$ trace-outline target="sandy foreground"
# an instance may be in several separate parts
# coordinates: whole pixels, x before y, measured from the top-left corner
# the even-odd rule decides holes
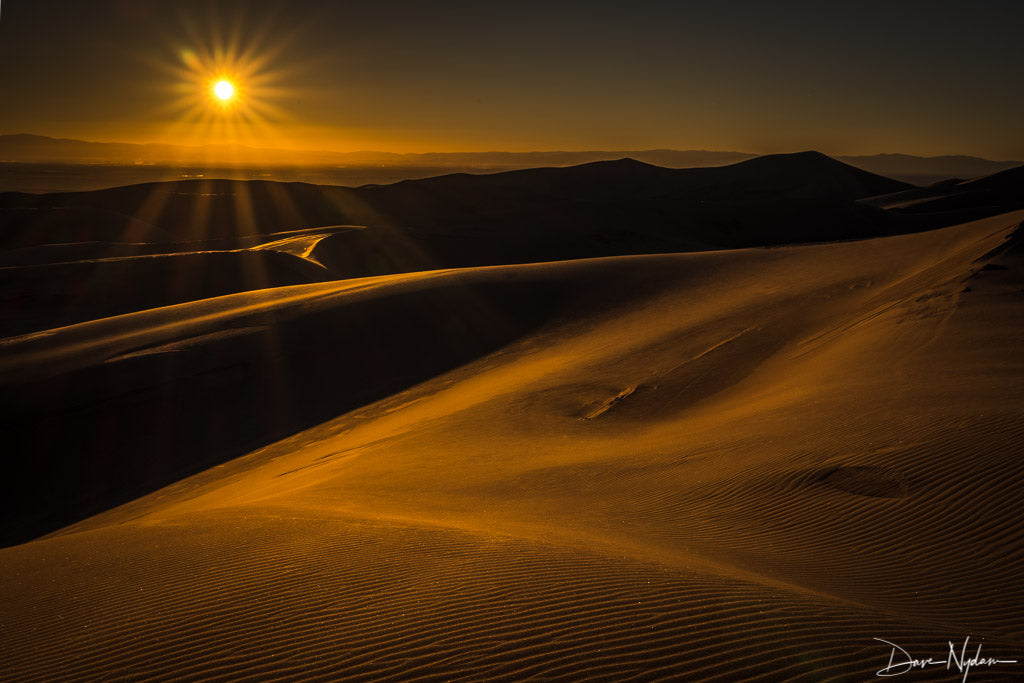
[[[1024,679],[1024,525],[1018,512],[1024,499],[1024,260],[1017,212],[931,232],[846,243],[459,269],[280,287],[164,307],[61,328],[5,342],[0,371],[21,381],[108,364],[144,369],[168,356],[201,360],[250,347],[237,340],[256,334],[267,374],[285,378],[258,387],[287,393],[287,368],[302,361],[302,345],[263,343],[304,330],[303,321],[359,308],[363,325],[351,333],[379,341],[395,365],[424,371],[421,354],[441,355],[449,339],[396,326],[404,303],[424,294],[490,329],[511,330],[486,341],[467,363],[457,351],[426,380],[43,538],[0,550],[0,678],[21,680],[188,679],[256,680],[605,678],[870,680],[889,663],[893,643],[915,658],[942,661],[905,674],[903,680],[962,680],[956,663],[947,671],[949,641],[1009,662],[971,668],[968,680]],[[330,369],[328,381],[369,383],[388,366],[354,357]]]

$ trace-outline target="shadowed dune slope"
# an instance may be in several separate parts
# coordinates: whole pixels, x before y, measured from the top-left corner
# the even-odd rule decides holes
[[[76,390],[84,402],[99,385],[111,396],[90,413],[69,405],[54,423],[93,439],[120,432],[121,420],[148,419],[156,431],[123,452],[127,460],[194,458],[193,443],[164,444],[160,424],[195,435],[232,401],[256,401],[216,433],[246,433],[269,418],[259,403],[311,412],[328,396],[399,374],[407,378],[386,397],[332,418],[306,416],[315,426],[36,541],[0,550],[0,650],[13,677],[29,679],[243,677],[285,680],[396,676],[411,679],[563,678],[869,680],[890,658],[884,638],[920,657],[947,658],[947,641],[983,643],[986,656],[1024,660],[1024,523],[1014,512],[1024,501],[1024,266],[1018,212],[928,233],[830,245],[619,258],[425,273],[310,285],[225,297],[69,327],[5,344],[0,372],[23,389],[95,373]],[[175,414],[162,402],[127,396],[138,376],[160,378],[169,396],[209,370],[215,359],[278,377],[279,383],[209,383],[193,412]],[[74,466],[73,443],[55,440],[33,459],[51,463],[20,479],[25,486]],[[1008,680],[1024,674],[1019,664],[972,668],[969,680]],[[468,338],[477,344],[419,369],[411,359]],[[333,330],[328,353],[306,347],[314,330]],[[938,667],[915,677],[959,680],[963,673]],[[507,322],[503,336],[483,337],[499,319]],[[470,329],[449,337],[458,320]]]

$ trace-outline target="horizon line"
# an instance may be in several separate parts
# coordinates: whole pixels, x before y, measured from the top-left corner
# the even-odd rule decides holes
[[[806,148],[792,151],[758,152],[726,149],[658,147],[612,148],[565,148],[517,150],[494,148],[478,150],[437,150],[418,152],[404,151],[400,152],[366,148],[348,151],[342,151],[333,148],[259,147],[236,142],[213,142],[197,144],[184,144],[158,141],[136,142],[121,140],[104,140],[63,137],[27,132],[0,133],[0,137],[22,137],[37,138],[60,142],[108,145],[125,145],[141,147],[169,147],[184,150],[204,150],[220,148],[229,148],[260,152],[353,155],[409,156],[452,155],[484,155],[581,154],[652,153],[660,152],[675,153],[698,153],[747,155],[754,157],[815,151],[834,158],[872,157],[883,156],[906,156],[920,159],[969,158],[1002,163],[1016,162],[1024,164],[1024,159],[999,159],[963,152],[923,155],[906,152],[836,153],[827,152],[817,148]]]

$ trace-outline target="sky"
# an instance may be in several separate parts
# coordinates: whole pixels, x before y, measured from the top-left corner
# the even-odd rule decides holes
[[[358,0],[0,0],[0,134],[26,133],[100,141],[247,144],[265,147],[406,152],[571,150],[702,149],[768,153],[816,149],[833,155],[896,152],[924,155],[969,154],[995,159],[1024,159],[1023,1],[1015,0],[860,2],[591,0],[587,2]],[[233,81],[237,96],[225,105],[211,95],[212,82],[222,77]]]

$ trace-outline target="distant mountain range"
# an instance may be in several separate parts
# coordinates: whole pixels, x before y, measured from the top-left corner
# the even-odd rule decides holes
[[[728,165],[753,158],[758,155],[732,151],[680,150],[662,149],[646,150],[509,152],[469,152],[402,154],[370,151],[348,152],[266,149],[234,145],[186,146],[181,145],[92,142],[24,134],[0,135],[0,162],[53,164],[166,165],[184,164],[216,167],[369,166],[444,169],[455,171],[479,172],[577,165],[592,162],[627,158],[667,168],[690,168]],[[970,156],[923,157],[901,154],[878,154],[866,156],[839,156],[838,160],[867,171],[919,185],[925,185],[951,178],[966,179],[984,176],[1024,164],[1020,161],[996,161]]]
[[[531,168],[543,166],[565,166],[628,157],[667,167],[691,167],[723,165],[751,158],[756,155],[737,152],[656,150],[626,151],[465,152],[404,154],[373,151],[344,152],[272,149],[233,145],[186,146],[181,145],[96,142],[24,134],[0,135],[0,162],[45,163],[129,164],[140,163],[186,163],[191,164],[238,165],[308,165],[383,164],[393,166],[442,166],[508,170],[514,168]]]

